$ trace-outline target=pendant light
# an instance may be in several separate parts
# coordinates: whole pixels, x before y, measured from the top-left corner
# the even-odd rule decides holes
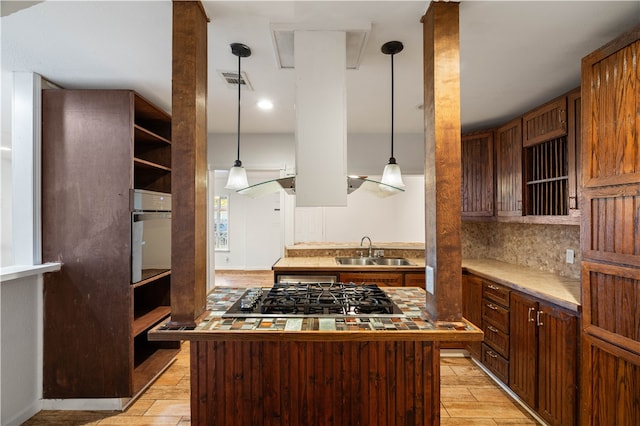
[[[397,163],[394,154],[394,72],[394,55],[402,51],[403,49],[403,44],[398,41],[389,41],[383,45],[381,49],[382,53],[386,54],[391,56],[391,156],[388,163],[384,169],[381,181],[383,184],[398,188],[401,188],[405,186],[402,179],[400,167]],[[381,189],[386,190],[386,186],[381,185]]]
[[[238,190],[248,187],[248,181],[246,171],[242,165],[240,158],[240,107],[242,79],[241,72],[241,57],[248,57],[251,55],[251,51],[249,47],[240,43],[233,43],[230,45],[232,53],[233,54],[238,57],[238,76],[237,80],[238,90],[238,108],[237,131],[237,158],[234,163],[229,172],[228,180],[225,189]]]

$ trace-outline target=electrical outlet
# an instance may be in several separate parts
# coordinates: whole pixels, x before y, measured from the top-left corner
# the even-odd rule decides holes
[[[573,249],[567,249],[566,252],[566,263],[569,264],[573,264],[574,262],[574,256],[575,254]]]

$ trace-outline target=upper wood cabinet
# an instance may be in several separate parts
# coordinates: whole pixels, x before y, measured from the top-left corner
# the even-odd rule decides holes
[[[616,50],[619,44],[610,44],[584,58],[582,65],[583,110],[584,138],[582,145],[585,164],[583,171],[583,187],[593,187],[634,183],[640,182],[640,113],[638,107],[640,103],[640,77],[638,73],[638,62],[640,62],[640,41],[635,40],[623,48]],[[636,37],[632,34],[628,39]]]
[[[522,120],[520,117],[511,121],[498,129],[495,134],[496,160],[496,216],[521,216],[523,205],[522,178]]]
[[[494,215],[494,166],[493,131],[490,130],[461,135],[462,189],[462,217],[490,217]]]
[[[526,147],[567,135],[567,106],[566,97],[563,96],[545,104],[528,113],[523,116],[523,146]]]
[[[580,145],[580,90],[576,89],[568,94],[554,100],[528,113],[523,116],[524,134],[523,138],[524,154],[524,196],[525,216],[545,217],[551,224],[556,220],[566,222],[579,215],[578,202],[578,179],[579,167],[575,149]]]

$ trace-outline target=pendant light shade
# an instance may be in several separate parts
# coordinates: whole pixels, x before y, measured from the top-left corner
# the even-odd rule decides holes
[[[251,51],[249,47],[240,43],[233,43],[230,45],[232,53],[233,54],[238,57],[238,66],[237,83],[238,87],[237,124],[237,157],[232,168],[230,169],[227,183],[225,189],[238,190],[248,187],[248,181],[246,172],[240,160],[240,120],[241,116],[240,112],[241,88],[243,82],[241,74],[241,58],[251,56]]]
[[[397,163],[394,154],[394,55],[402,51],[403,49],[403,44],[398,41],[391,41],[384,44],[381,49],[382,52],[391,56],[391,155],[387,164],[384,169],[381,181],[384,185],[380,185],[381,190],[386,190],[390,186],[398,188],[401,188],[405,186],[402,179],[400,167]]]
[[[382,177],[381,182],[387,185],[394,187],[404,187],[405,185],[402,179],[400,166],[396,163],[394,158],[392,157],[389,162],[384,168]]]

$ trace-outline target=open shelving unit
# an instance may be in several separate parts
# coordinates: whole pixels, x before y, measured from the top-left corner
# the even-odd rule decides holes
[[[62,271],[44,275],[44,332],[43,397],[47,399],[88,398],[134,398],[172,362],[180,347],[180,342],[152,342],[147,339],[147,331],[170,315],[171,270],[148,270],[142,275],[144,280],[131,284],[131,190],[139,189],[171,193],[171,116],[131,90],[44,90],[43,95],[43,261],[63,261]]]

